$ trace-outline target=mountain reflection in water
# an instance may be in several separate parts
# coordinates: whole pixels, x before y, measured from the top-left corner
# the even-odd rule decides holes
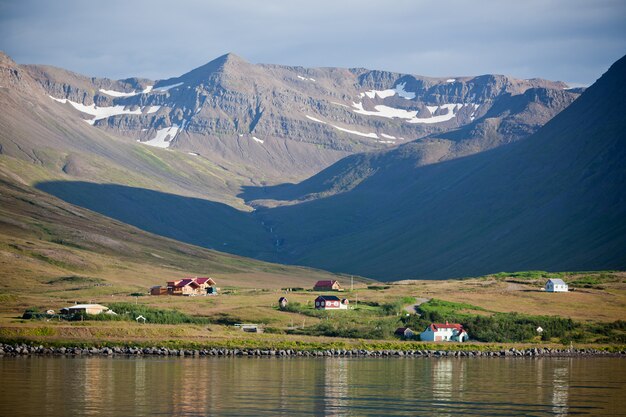
[[[622,413],[626,384],[625,361],[619,358],[544,358],[540,359],[394,358],[385,359],[323,358],[218,358],[35,357],[0,358],[0,415],[27,416],[64,416],[73,415],[130,416],[178,415],[183,416],[215,415],[236,416],[354,415],[363,416],[428,415],[451,416],[462,414],[501,416],[516,415],[602,415]]]

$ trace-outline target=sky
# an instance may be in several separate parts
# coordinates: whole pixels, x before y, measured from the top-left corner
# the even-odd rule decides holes
[[[573,86],[590,85],[615,61],[626,54],[626,1],[622,0],[385,0],[179,0],[175,1],[145,0],[0,0],[0,49],[19,63],[49,64],[87,75],[120,79],[134,76],[158,79],[180,75],[225,53],[232,52],[251,62],[318,67],[360,67],[439,77],[496,73],[522,78],[538,77],[564,81]]]

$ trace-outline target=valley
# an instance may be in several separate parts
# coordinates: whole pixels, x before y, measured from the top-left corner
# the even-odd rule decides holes
[[[624,59],[620,60],[590,89],[570,89],[563,83],[537,79],[522,80],[496,75],[440,79],[364,69],[304,68],[250,63],[229,53],[183,75],[164,80],[91,78],[53,67],[17,64],[2,55],[0,101],[2,105],[0,171],[11,185],[31,194],[30,186],[65,201],[154,234],[204,248],[265,261],[306,266],[382,280],[459,278],[514,269],[576,270],[624,268],[624,224],[622,144]]]

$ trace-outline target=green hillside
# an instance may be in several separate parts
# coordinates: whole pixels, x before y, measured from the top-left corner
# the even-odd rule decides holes
[[[514,269],[568,270],[622,268],[626,265],[626,167],[625,133],[626,129],[626,58],[622,58],[577,100],[529,139],[477,155],[416,168],[415,161],[424,150],[419,142],[382,153],[351,157],[299,186],[277,188],[276,196],[269,188],[264,190],[266,199],[302,200],[315,193],[316,200],[261,211],[259,215],[274,231],[283,244],[277,256],[284,261],[318,266],[330,270],[352,272],[382,279],[458,277]],[[324,198],[325,190],[344,191]]]

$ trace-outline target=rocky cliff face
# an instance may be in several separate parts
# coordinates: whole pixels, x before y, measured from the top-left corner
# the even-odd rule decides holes
[[[300,180],[316,173],[344,156],[358,152],[379,150],[416,140],[444,139],[461,145],[463,151],[428,155],[424,161],[438,160],[479,151],[528,136],[577,97],[578,93],[567,91],[563,83],[537,79],[519,80],[499,75],[442,79],[362,69],[309,68],[251,64],[233,54],[228,54],[178,77],[157,81],[134,78],[119,81],[86,77],[56,68],[32,65],[21,67],[44,88],[48,95],[97,128],[142,144],[161,147],[204,156],[219,164],[241,165],[254,183],[261,184]]]

